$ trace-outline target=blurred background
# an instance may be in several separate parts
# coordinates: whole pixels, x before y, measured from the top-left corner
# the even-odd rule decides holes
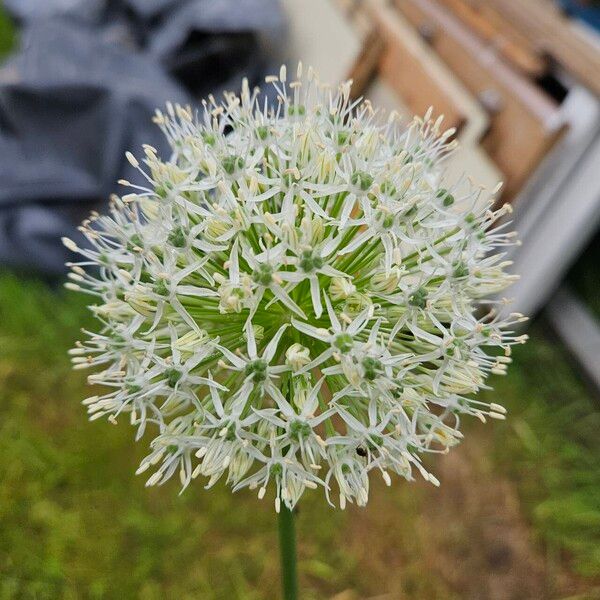
[[[590,0],[361,0],[6,0],[0,4],[0,430],[0,598],[270,599],[279,597],[276,522],[271,503],[259,503],[253,494],[218,487],[207,493],[199,485],[178,496],[178,482],[149,490],[133,473],[145,451],[144,440],[135,446],[129,430],[87,421],[80,400],[88,395],[84,376],[71,372],[66,352],[90,318],[83,299],[61,290],[67,253],[60,243],[92,209],[102,210],[120,178],[136,179],[123,155],[145,143],[168,151],[150,116],[168,100],[198,105],[201,96],[239,87],[242,75],[257,85],[283,61],[313,64],[323,80],[355,79],[354,94],[410,116],[433,106],[457,132],[461,147],[449,165],[448,178],[455,180],[465,171],[488,188],[505,181],[500,201],[512,203],[514,223],[523,243],[510,256],[522,278],[510,291],[514,309],[531,315],[530,342],[517,350],[508,377],[494,379],[494,398],[510,410],[507,422],[469,423],[465,442],[434,466],[441,488],[396,481],[390,490],[376,482],[367,509],[330,510],[320,494],[305,494],[298,512],[299,566],[304,599],[600,599],[600,239],[600,3]]]

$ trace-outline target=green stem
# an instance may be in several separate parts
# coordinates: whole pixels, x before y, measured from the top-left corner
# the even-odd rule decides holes
[[[282,503],[278,518],[279,524],[279,535],[283,600],[297,600],[298,596],[297,569],[296,564],[296,540],[294,518],[293,512],[291,511]]]

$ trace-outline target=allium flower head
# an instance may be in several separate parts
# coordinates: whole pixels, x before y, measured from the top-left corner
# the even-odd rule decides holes
[[[137,429],[137,439],[151,435],[150,452],[137,471],[149,473],[148,485],[161,484],[177,473],[184,488],[201,475],[209,488],[222,478],[235,489],[256,489],[260,498],[272,487],[277,511],[283,501],[291,509],[307,488],[323,488],[331,504],[367,503],[370,472],[377,471],[389,485],[393,473],[412,481],[416,474],[437,485],[438,481],[423,465],[424,454],[444,452],[461,440],[460,415],[503,418],[504,408],[472,399],[491,373],[504,373],[512,345],[525,339],[508,331],[521,315],[502,318],[485,296],[499,292],[511,282],[499,249],[513,238],[493,223],[506,211],[490,209],[494,195],[463,181],[449,189],[442,188],[443,161],[455,145],[429,114],[403,128],[396,114],[384,119],[366,102],[351,102],[349,81],[334,91],[298,66],[297,79],[288,83],[284,67],[278,77],[267,78],[279,97],[273,106],[244,83],[241,95],[226,94],[221,104],[211,97],[197,115],[189,108],[169,106],[154,119],[168,138],[173,153],[165,162],[147,145],[143,161],[127,156],[148,182],[146,187],[130,185],[134,192],[112,200],[110,216],[92,215],[81,228],[90,243],[81,249],[68,239],[64,243],[85,258],[72,266],[70,288],[91,293],[101,329],[71,351],[76,367],[102,367],[89,377],[103,392],[84,401],[91,419],[127,420]]]

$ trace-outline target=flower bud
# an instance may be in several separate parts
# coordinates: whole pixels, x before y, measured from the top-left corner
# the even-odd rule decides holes
[[[218,238],[228,232],[231,227],[230,223],[223,219],[216,217],[214,217],[207,220],[206,232],[207,236],[214,240]]]
[[[308,348],[298,343],[293,343],[287,350],[285,354],[286,358],[286,363],[295,371],[299,370],[310,362],[310,353]]]
[[[329,289],[330,297],[334,300],[339,300],[348,298],[352,294],[356,292],[356,288],[350,280],[346,278],[342,277],[334,277],[331,281]]]
[[[240,285],[236,286],[232,284],[229,280],[226,280],[219,286],[218,291],[220,299],[219,306],[219,310],[221,314],[235,313],[239,313],[245,308],[250,307],[252,296],[252,291],[249,278],[247,276],[242,278]]]
[[[397,268],[392,268],[389,274],[386,274],[383,270],[375,274],[371,279],[371,286],[373,290],[383,293],[392,293],[397,290],[401,275],[401,269]]]
[[[351,316],[357,315],[362,312],[366,308],[372,306],[372,300],[365,294],[358,293],[354,293],[348,297],[344,305],[344,312]]]
[[[259,341],[263,339],[265,330],[263,326],[255,324],[254,325],[253,323],[252,328],[254,335],[256,341]],[[243,334],[243,338],[246,342],[247,340],[247,336],[245,332]]]

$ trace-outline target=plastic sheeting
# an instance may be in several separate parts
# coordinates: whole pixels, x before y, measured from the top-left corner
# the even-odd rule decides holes
[[[193,104],[201,96],[237,88],[243,75],[258,84],[269,67],[269,53],[282,33],[283,21],[277,0],[5,0],[5,6],[22,26],[20,49],[0,68],[0,263],[11,267],[31,269],[50,275],[62,273],[69,255],[60,242],[61,235],[76,237],[75,226],[94,208],[102,208],[111,193],[118,192],[117,179],[140,180],[123,156],[126,150],[138,151],[143,142],[154,146],[166,157],[169,151],[159,129],[150,121],[155,109],[169,101]]]

